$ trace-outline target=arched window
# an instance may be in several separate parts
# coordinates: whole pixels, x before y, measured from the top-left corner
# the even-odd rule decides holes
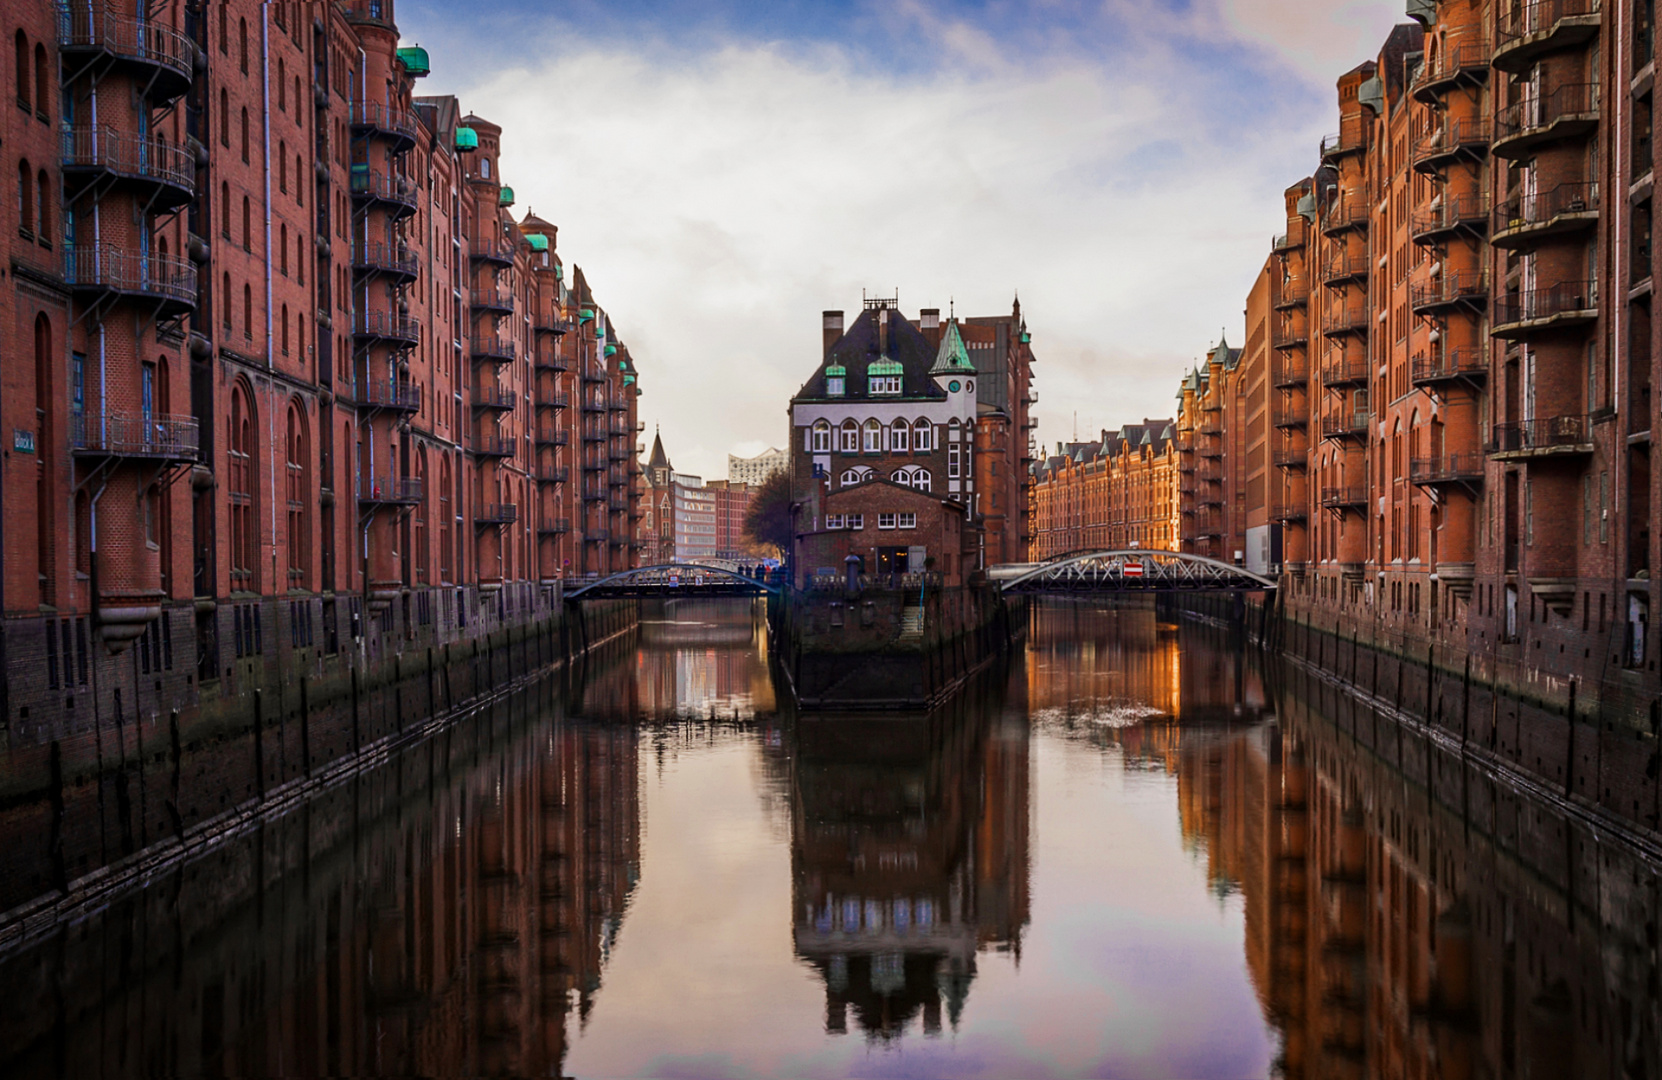
[[[844,453],[854,453],[858,451],[858,441],[859,437],[857,424],[851,418],[843,422],[840,429],[839,450]]]
[[[250,135],[249,116],[247,108],[243,107],[241,111],[241,156],[244,163],[250,163]]]
[[[52,490],[53,476],[50,457],[55,445],[51,428],[52,408],[53,337],[50,321],[44,313],[36,316],[34,327],[35,374],[35,395],[37,415],[41,417],[36,449],[39,467],[33,470],[36,474],[36,499],[35,516],[38,572],[42,590],[41,602],[50,604],[54,601],[56,540],[53,527],[54,509]],[[87,536],[76,536],[78,550],[89,547]],[[84,438],[83,433],[78,431],[71,434],[78,443]]]
[[[249,198],[245,195],[242,201],[242,245],[246,251],[252,251],[251,204]]]
[[[278,98],[277,104],[280,112],[286,112],[286,66],[283,59],[278,59],[276,83]]]
[[[223,238],[228,241],[232,239],[232,206],[228,182],[222,182],[220,201],[221,209],[221,222]]]
[[[281,345],[282,353],[286,356],[290,354],[289,320],[289,311],[287,303],[281,305]]]
[[[304,206],[304,194],[306,186],[304,179],[304,173],[301,156],[296,155],[295,166],[296,183],[295,190],[297,205]]]
[[[428,467],[426,447],[421,445],[417,454],[416,501],[413,512],[414,538],[414,558],[417,581],[424,583],[427,579],[428,563],[427,515],[427,487]]]
[[[846,487],[863,483],[871,479],[874,471],[868,466],[859,466],[844,471],[840,478],[842,486]]]
[[[831,430],[828,422],[822,419],[813,423],[810,446],[813,452],[829,452],[831,443]]]
[[[27,160],[20,160],[18,168],[18,191],[19,229],[22,234],[32,239],[34,234],[34,176]]]
[[[32,110],[30,74],[30,54],[28,38],[20,28],[15,35],[15,59],[16,95],[19,106],[26,110]]]
[[[280,139],[279,150],[279,191],[286,194],[288,190],[288,172],[286,142]]]
[[[229,49],[229,38],[227,13],[228,5],[222,3],[219,7],[219,35],[221,52],[228,55]]]
[[[441,582],[449,583],[452,579],[451,539],[453,527],[453,514],[451,498],[452,487],[450,459],[448,453],[440,457],[440,470],[438,500],[440,573]]]
[[[871,419],[864,424],[864,431],[863,450],[867,452],[881,452],[883,448],[883,428],[877,420]]]
[[[239,19],[239,36],[240,66],[243,74],[247,74],[249,70],[248,53],[248,32],[246,19]]]
[[[234,322],[233,309],[233,295],[230,275],[227,271],[223,276],[222,285],[223,325],[227,334],[232,330]]]
[[[222,88],[219,101],[220,134],[222,145],[227,148],[231,146],[230,137],[230,117],[228,101],[228,91]]]
[[[244,320],[243,331],[245,339],[253,340],[253,323],[254,319],[252,290],[249,284],[245,283],[243,291],[244,309]]]
[[[910,424],[903,419],[895,421],[890,434],[890,450],[894,452],[906,452],[909,448]]]
[[[932,426],[928,420],[919,418],[915,423],[913,429],[913,450],[920,452],[929,452],[932,447]]]
[[[53,73],[49,65],[48,53],[42,43],[37,43],[34,50],[35,68],[35,110],[42,119],[48,119],[51,98],[50,87]]]
[[[37,195],[37,233],[40,243],[49,247],[52,241],[51,218],[52,212],[48,174],[42,169],[37,175],[36,183]]]
[[[279,270],[285,276],[289,275],[289,256],[288,235],[286,223],[280,226]]]
[[[231,532],[229,559],[232,590],[254,591],[258,564],[255,501],[257,479],[257,465],[254,455],[258,436],[252,404],[246,385],[239,382],[233,387],[230,418],[227,491]]]
[[[291,402],[288,412],[286,476],[289,586],[293,588],[307,588],[310,562],[309,483],[309,450],[303,405],[298,400]]]

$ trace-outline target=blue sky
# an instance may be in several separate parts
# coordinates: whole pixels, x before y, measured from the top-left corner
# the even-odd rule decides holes
[[[782,444],[787,400],[817,362],[819,310],[857,307],[861,288],[899,289],[906,311],[957,301],[960,313],[1004,311],[1019,288],[1039,359],[1040,437],[1048,442],[1169,412],[1180,372],[1226,328],[1239,340],[1245,292],[1281,225],[1280,191],[1314,169],[1316,140],[1335,125],[1333,80],[1373,54],[1403,10],[1400,0],[1039,0],[949,4],[918,0],[811,2],[524,0],[460,5],[442,0],[399,0],[403,36],[430,49],[434,71],[421,92],[458,94],[466,106],[505,125],[502,171],[526,207],[559,224],[563,256],[582,265],[642,367],[643,417],[659,425],[678,468],[721,478],[727,452]]]

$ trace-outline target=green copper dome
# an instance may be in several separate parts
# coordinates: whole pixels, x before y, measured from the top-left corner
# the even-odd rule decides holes
[[[430,73],[430,61],[428,51],[421,47],[416,46],[397,49],[398,57],[411,77],[424,77]]]
[[[591,309],[585,308],[580,310],[579,315],[579,323],[592,321],[595,317],[595,312]]]
[[[476,131],[467,127],[457,127],[455,135],[455,147],[458,152],[472,152],[477,150],[479,146],[479,139]]]
[[[825,370],[826,377],[841,377],[846,375],[846,369],[841,364],[831,364]]]
[[[867,370],[868,376],[896,376],[904,374],[904,368],[898,361],[884,359],[869,364]]]
[[[542,252],[549,250],[548,236],[540,234],[529,234],[526,238],[530,246],[533,251]]]
[[[499,192],[499,206],[507,207],[513,205],[515,200],[514,190],[508,186],[503,186]]]
[[[635,383],[635,376],[631,374],[626,374],[623,379],[623,385],[630,386]]]
[[[615,345],[607,345],[604,349],[604,355],[608,357],[615,356],[618,350]]]

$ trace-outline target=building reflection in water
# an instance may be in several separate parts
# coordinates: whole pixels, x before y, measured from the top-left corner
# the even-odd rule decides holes
[[[1004,714],[1002,686],[991,679],[946,707],[927,714],[858,714],[797,717],[789,769],[792,869],[793,939],[797,955],[814,968],[825,984],[827,1033],[846,1034],[851,1024],[877,1041],[893,1040],[919,1017],[925,1035],[939,1035],[944,1023],[956,1029],[976,971],[976,956],[985,948],[1018,953],[1029,916],[1028,730],[1024,717]]]
[[[773,713],[778,708],[769,670],[765,609],[760,601],[745,606],[732,600],[683,600],[660,603],[644,602],[637,638],[639,647],[631,665],[610,665],[582,675],[573,710],[583,716],[636,720],[735,720]]]

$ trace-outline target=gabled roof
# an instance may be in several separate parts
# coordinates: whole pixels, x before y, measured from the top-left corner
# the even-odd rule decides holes
[[[660,434],[655,432],[653,447],[648,462],[648,468],[662,468],[674,471],[663,447]]]
[[[878,364],[878,372],[899,375],[902,379],[902,392],[898,395],[881,395],[874,400],[945,400],[946,392],[935,385],[929,374],[937,353],[922,333],[896,310],[873,308],[864,311],[835,343],[814,373],[794,396],[792,401],[869,400],[867,377],[869,368]],[[845,395],[833,399],[826,394],[825,379],[828,373],[846,377]],[[886,315],[886,326],[879,322]]]

